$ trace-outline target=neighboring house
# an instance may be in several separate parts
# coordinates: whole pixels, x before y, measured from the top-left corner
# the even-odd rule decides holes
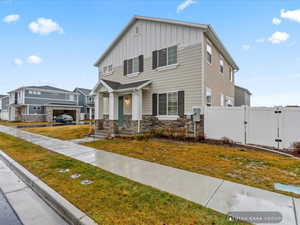
[[[12,121],[53,121],[53,117],[64,113],[71,115],[74,119],[74,120],[79,121],[80,113],[80,106],[78,106],[78,98],[77,94],[71,91],[61,89],[49,86],[28,86],[24,87],[21,87],[15,90],[9,92],[9,106],[8,104],[9,120]]]
[[[112,43],[95,64],[99,71],[99,80],[92,92],[95,96],[95,110],[96,128],[108,130],[110,134],[126,131],[134,133],[145,132],[153,128],[164,127],[168,128],[177,127],[185,127],[189,131],[193,129],[191,118],[195,108],[202,108],[206,106],[234,106],[234,74],[239,68],[223,45],[210,25],[206,25],[172,20],[135,16]]]
[[[246,106],[250,106],[251,104],[251,95],[252,95],[250,91],[247,89],[237,86],[235,86],[235,98],[234,103],[235,101],[235,106],[241,106],[245,105]]]
[[[90,94],[92,90],[91,89],[79,88],[75,88],[74,92],[78,94],[78,105],[81,106],[81,112],[80,110],[81,116],[81,120],[88,119],[94,119],[94,96],[91,96]]]
[[[9,100],[9,96],[5,95],[0,95],[0,120],[8,120],[9,118],[8,110]]]

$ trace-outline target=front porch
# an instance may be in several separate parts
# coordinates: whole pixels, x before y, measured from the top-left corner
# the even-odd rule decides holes
[[[132,134],[139,133],[143,132],[142,126],[143,116],[143,93],[147,92],[152,81],[141,81],[128,84],[121,84],[117,82],[109,81],[105,80],[101,80],[96,86],[94,90],[95,95],[95,112],[96,130],[103,130],[107,131],[109,135],[114,135],[120,133],[127,133]]]

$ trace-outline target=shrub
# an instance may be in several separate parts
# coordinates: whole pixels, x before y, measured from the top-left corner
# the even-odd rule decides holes
[[[165,133],[164,129],[160,128],[161,129],[152,129],[150,133],[153,137],[160,138],[164,136],[164,131]]]
[[[202,142],[206,140],[206,137],[204,133],[201,132],[197,134],[196,137],[196,141],[198,141]]]
[[[148,141],[152,136],[151,134],[136,134],[138,135],[134,135],[134,140],[141,141],[146,140],[144,141]]]
[[[234,143],[234,141],[226,137],[224,137],[221,139],[222,143],[222,144],[227,145],[233,145]]]
[[[297,142],[293,143],[293,148],[296,152],[300,154],[300,142]]]

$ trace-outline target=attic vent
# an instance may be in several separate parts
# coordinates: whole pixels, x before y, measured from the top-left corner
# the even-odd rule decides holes
[[[139,27],[137,25],[135,29],[136,33],[137,35],[139,32]]]

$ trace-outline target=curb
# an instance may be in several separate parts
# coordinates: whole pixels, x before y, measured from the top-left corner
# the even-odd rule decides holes
[[[7,166],[14,171],[19,178],[25,183],[37,194],[65,220],[71,225],[99,225],[89,217],[87,215],[72,204],[51,188],[37,177],[32,174],[27,170],[6,154],[0,150],[0,159],[3,159]]]

